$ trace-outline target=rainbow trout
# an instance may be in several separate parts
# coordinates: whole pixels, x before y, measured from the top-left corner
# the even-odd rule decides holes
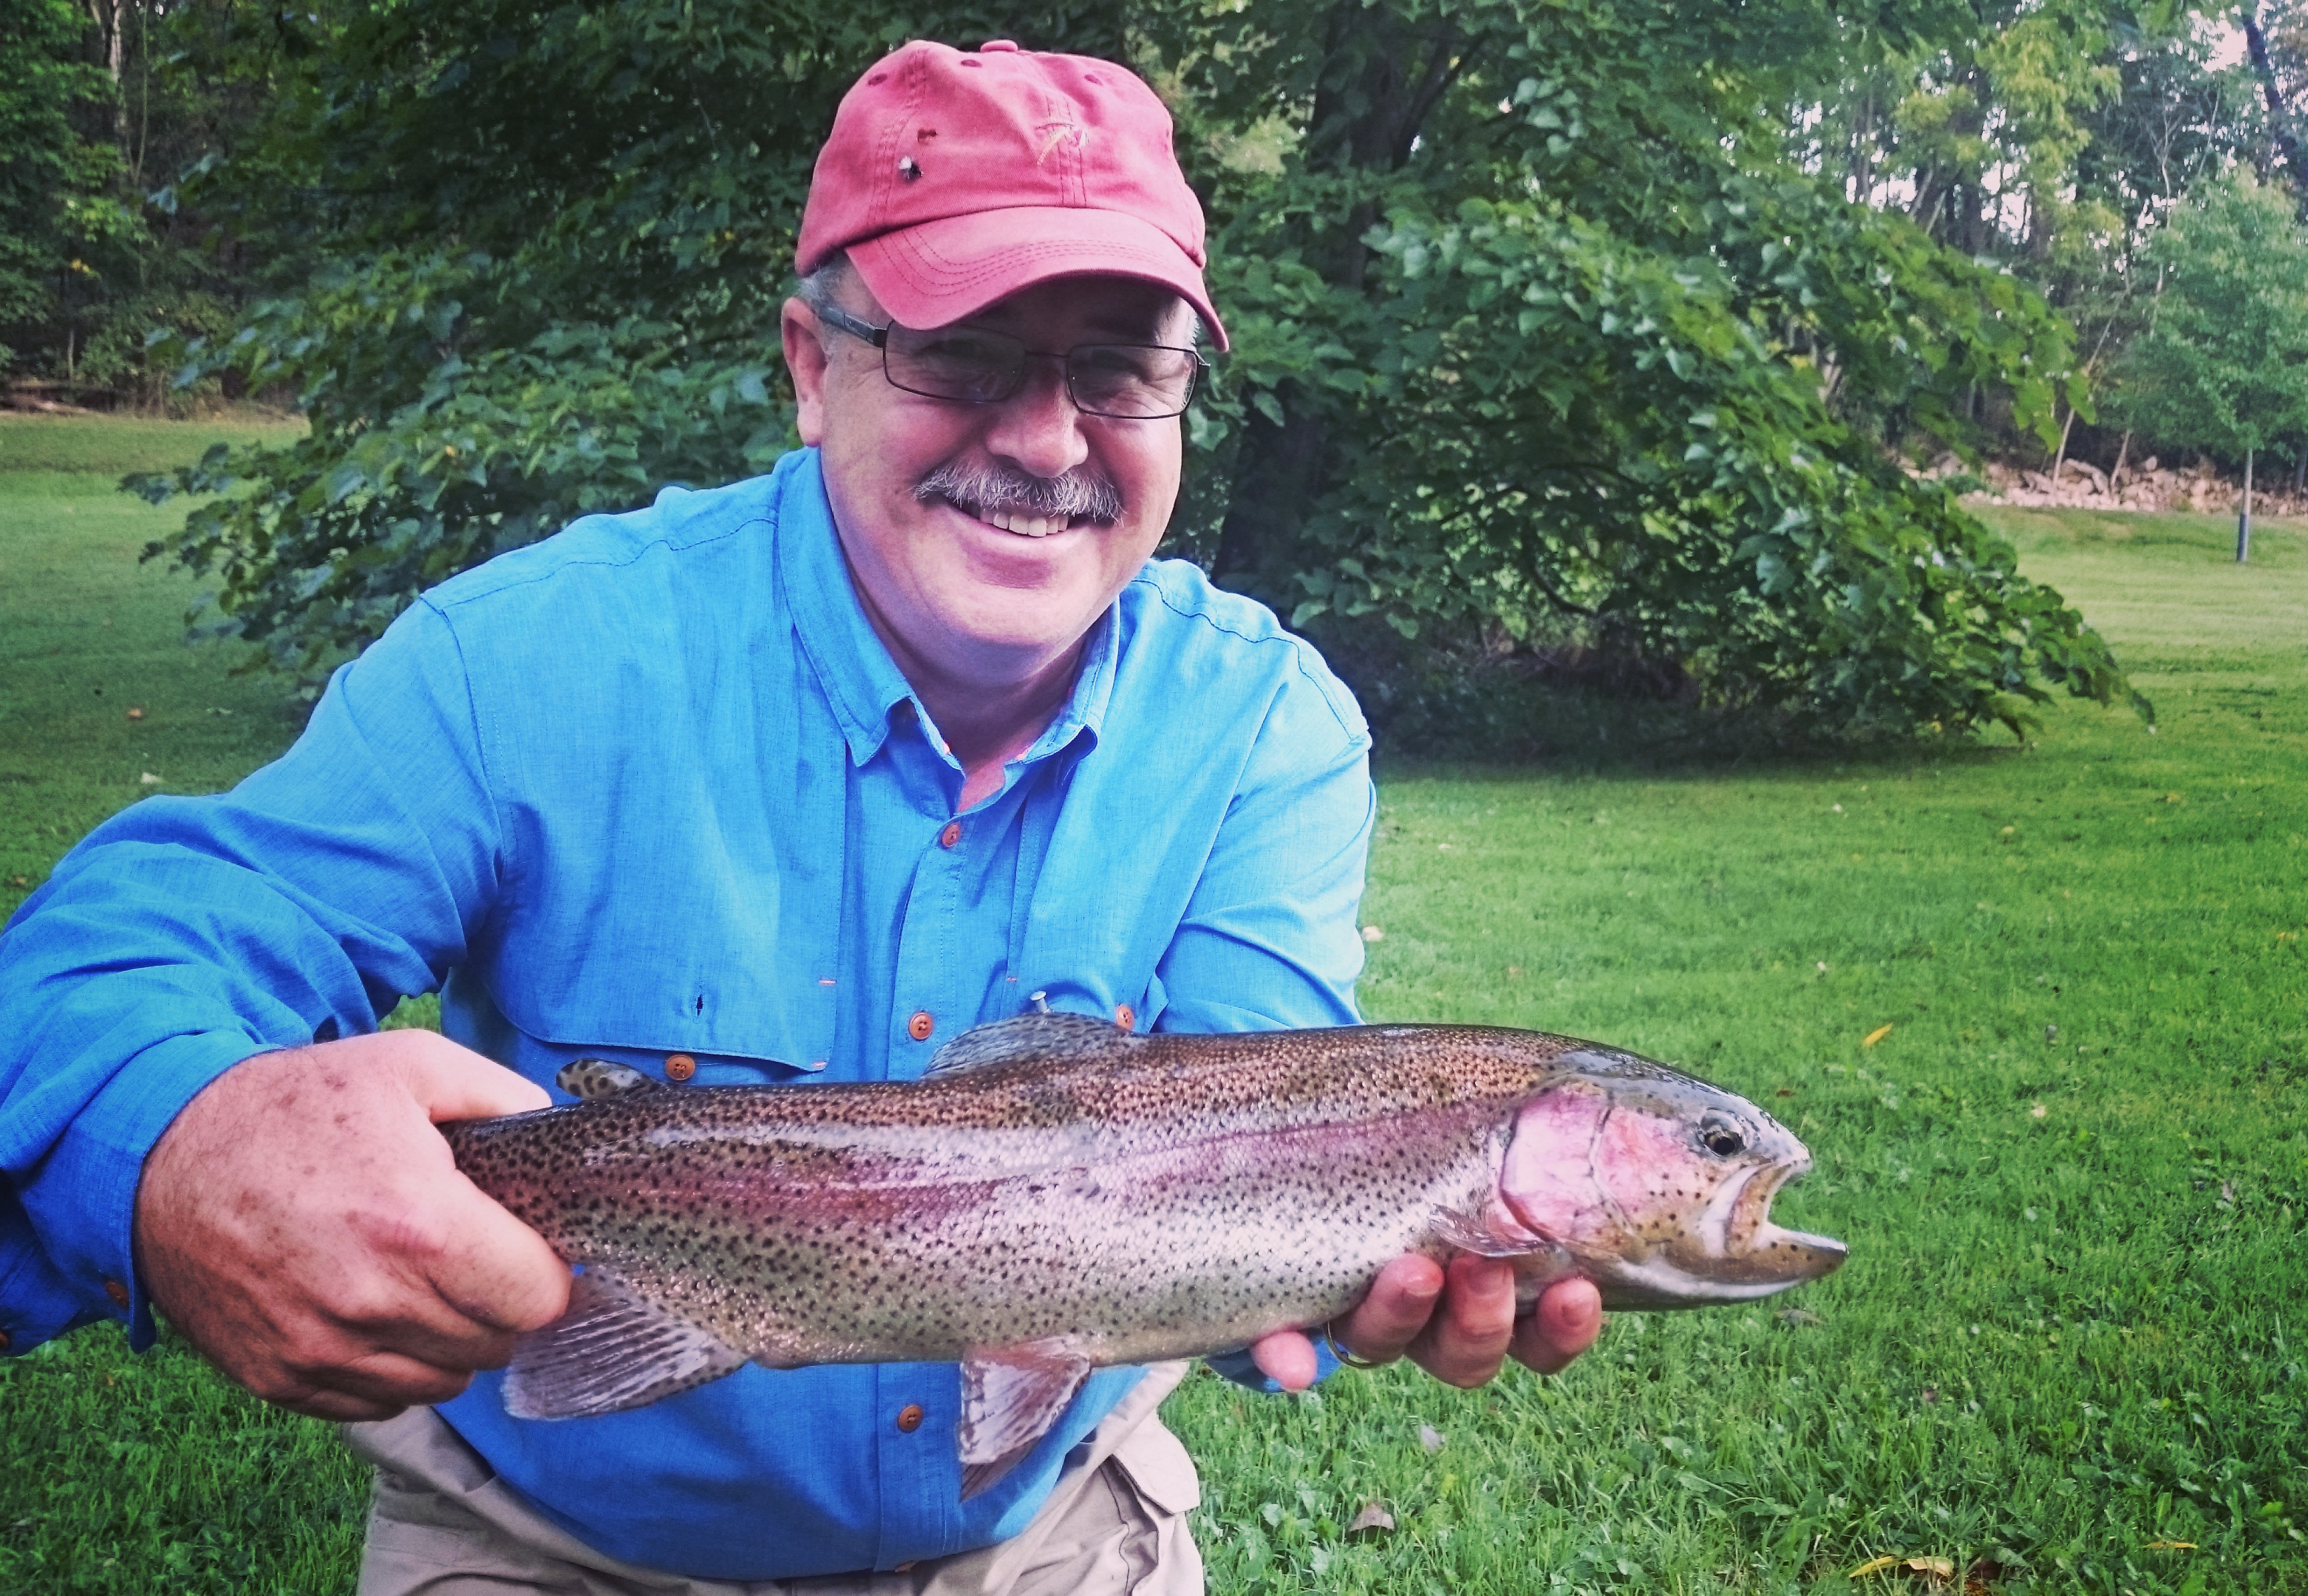
[[[635,1408],[756,1362],[776,1369],[831,1362],[958,1361],[963,1369],[963,1495],[983,1491],[1034,1446],[1094,1368],[1211,1353],[1284,1328],[1322,1326],[1354,1305],[1388,1259],[1465,1251],[1511,1259],[1525,1303],[1558,1278],[1586,1275],[1613,1309],[1674,1309],[1756,1298],[1830,1273],[1845,1258],[1839,1241],[1782,1230],[1767,1214],[1773,1193],[1810,1163],[1791,1133],[1744,1100],[1634,1054],[1552,1034],[1477,1026],[1386,1025],[1226,1035],[1132,1035],[1095,1018],[1048,1012],[980,1026],[945,1046],[920,1082],[680,1089],[594,1060],[562,1072],[579,1104],[442,1127],[462,1171],[582,1269],[564,1318],[520,1340],[504,1391],[509,1412],[543,1419]]]

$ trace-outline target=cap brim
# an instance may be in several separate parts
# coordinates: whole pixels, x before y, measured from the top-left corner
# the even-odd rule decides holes
[[[1064,236],[1052,236],[1053,208],[1028,207],[990,210],[917,224],[848,245],[848,258],[884,310],[904,325],[930,329],[960,321],[1027,287],[1057,278],[1084,275],[1122,276],[1168,287],[1193,305],[1219,350],[1228,348],[1227,335],[1212,306],[1199,267],[1165,231],[1124,212],[1071,207],[1063,210]]]

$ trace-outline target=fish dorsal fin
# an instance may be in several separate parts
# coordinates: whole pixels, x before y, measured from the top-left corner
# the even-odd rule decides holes
[[[517,1338],[503,1391],[505,1410],[518,1419],[550,1419],[591,1416],[637,1408],[720,1377],[741,1367],[747,1360],[705,1330],[647,1301],[617,1275],[596,1268],[574,1277],[567,1309],[559,1320]]]
[[[1069,1338],[1055,1337],[1005,1347],[977,1351],[962,1364],[963,1409],[958,1438],[962,1471],[961,1499],[969,1500],[997,1482],[1039,1442],[1062,1414],[1088,1376],[1091,1365]]]
[[[1080,1060],[1124,1055],[1144,1043],[1106,1020],[1069,1013],[1029,1013],[975,1027],[945,1044],[932,1059],[925,1077],[956,1073],[1030,1058]]]
[[[628,1066],[599,1059],[581,1059],[564,1066],[555,1077],[561,1089],[584,1101],[594,1101],[654,1087],[657,1084],[645,1074]]]

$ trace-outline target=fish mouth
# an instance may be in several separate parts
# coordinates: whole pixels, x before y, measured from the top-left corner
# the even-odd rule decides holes
[[[1787,1229],[1771,1220],[1768,1212],[1773,1198],[1782,1188],[1809,1171],[1812,1162],[1807,1154],[1758,1169],[1712,1206],[1706,1226],[1710,1251],[1730,1267],[1735,1277],[1758,1286],[1752,1295],[1765,1294],[1830,1274],[1846,1260],[1848,1249],[1839,1239]]]
[[[1788,1230],[1769,1220],[1768,1208],[1778,1189],[1809,1169],[1807,1155],[1756,1168],[1744,1177],[1728,1181],[1697,1224],[1692,1244],[1641,1250],[1638,1256],[1612,1258],[1591,1272],[1607,1309],[1675,1309],[1753,1300],[1825,1275],[1841,1266],[1848,1249],[1836,1239]]]

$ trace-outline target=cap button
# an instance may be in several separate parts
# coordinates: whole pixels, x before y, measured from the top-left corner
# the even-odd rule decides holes
[[[1019,53],[1019,47],[1014,41],[1007,39],[993,39],[983,43],[979,47],[980,53]]]

